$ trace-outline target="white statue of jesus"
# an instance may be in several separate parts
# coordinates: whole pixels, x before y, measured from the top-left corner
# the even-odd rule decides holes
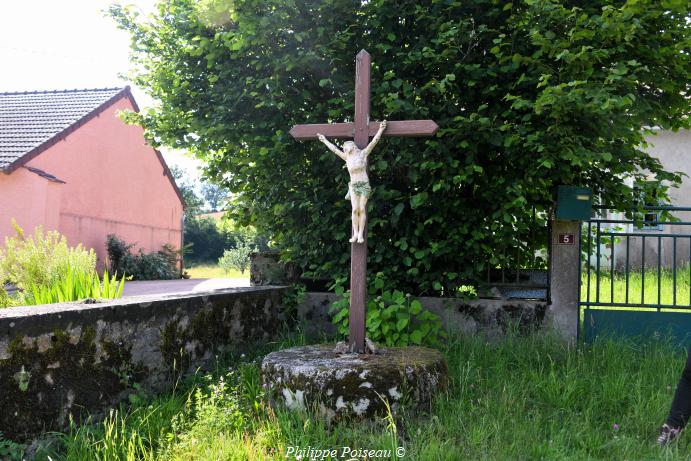
[[[345,161],[350,176],[349,189],[345,198],[351,200],[352,210],[352,238],[348,241],[352,242],[364,243],[364,233],[366,222],[366,208],[369,196],[371,195],[371,188],[367,172],[367,163],[369,155],[380,139],[386,128],[387,124],[386,119],[380,123],[378,131],[369,144],[363,149],[359,149],[354,142],[348,141],[343,144],[343,151],[339,150],[337,146],[328,141],[326,137],[322,134],[317,134],[319,140],[325,144],[330,150]]]

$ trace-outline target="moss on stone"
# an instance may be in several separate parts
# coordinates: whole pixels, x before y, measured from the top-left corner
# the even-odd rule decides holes
[[[198,341],[197,353],[202,355],[203,349],[210,350],[217,350],[222,346],[228,343],[230,338],[231,330],[227,324],[226,319],[226,309],[220,305],[214,305],[200,311],[191,319],[189,335],[190,339]]]
[[[96,333],[93,327],[86,327],[79,334],[57,329],[47,338],[15,338],[8,347],[6,359],[0,361],[0,424],[6,437],[18,440],[24,439],[41,432],[61,429],[68,420],[70,414],[78,421],[87,409],[103,407],[103,402],[114,400],[120,392],[125,391],[131,380],[122,380],[123,375],[133,374],[139,377],[147,371],[140,365],[133,364],[131,353],[125,346],[104,342],[102,354],[97,354]],[[24,370],[24,385],[17,382],[16,375]]]
[[[421,347],[391,348],[383,350],[381,355],[337,354],[333,344],[322,345],[298,347],[272,353],[265,358],[262,365],[262,380],[273,402],[284,404],[291,408],[308,406],[318,408],[328,418],[367,417],[386,413],[386,406],[381,398],[386,398],[394,412],[406,398],[416,407],[427,406],[435,393],[444,389],[448,384],[448,369],[441,353],[435,350]]]
[[[175,375],[185,372],[194,359],[210,354],[214,355],[225,352],[232,343],[238,351],[249,347],[259,339],[270,336],[270,331],[278,331],[281,325],[277,320],[273,325],[266,325],[267,316],[264,309],[271,308],[275,309],[280,306],[271,297],[257,296],[252,298],[248,306],[231,306],[220,304],[206,304],[195,313],[188,322],[183,322],[183,317],[175,316],[166,323],[162,331],[160,348],[166,365]]]
[[[173,374],[179,374],[189,366],[191,357],[185,346],[189,340],[188,335],[186,330],[180,326],[180,320],[177,316],[166,323],[161,333],[161,340],[160,349],[163,357],[164,363]]]
[[[468,316],[485,327],[497,327],[503,334],[509,329],[517,327],[517,331],[521,334],[529,334],[534,332],[543,326],[545,318],[547,307],[546,303],[530,304],[505,302],[499,307],[491,308],[486,305],[478,304],[461,304],[457,306],[458,312]]]

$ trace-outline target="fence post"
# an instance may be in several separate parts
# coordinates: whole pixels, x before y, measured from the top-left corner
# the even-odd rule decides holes
[[[581,221],[552,220],[552,226],[550,248],[550,298],[547,313],[547,324],[553,329],[566,341],[571,344],[575,344],[577,340],[579,316],[580,278],[580,241]]]

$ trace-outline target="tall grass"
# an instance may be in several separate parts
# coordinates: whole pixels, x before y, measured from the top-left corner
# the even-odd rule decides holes
[[[29,305],[75,301],[89,298],[104,299],[120,298],[124,289],[125,279],[124,274],[118,282],[117,275],[109,276],[108,271],[104,271],[103,281],[100,279],[96,271],[84,271],[68,266],[65,273],[55,282],[48,286],[32,284],[30,293],[24,296],[24,304]]]
[[[616,460],[691,459],[690,435],[683,433],[679,442],[664,450],[655,445],[656,428],[664,421],[685,357],[666,344],[637,345],[626,342],[601,342],[579,348],[567,347],[557,339],[545,335],[521,336],[511,334],[503,341],[488,342],[478,337],[453,337],[445,347],[451,382],[449,390],[440,394],[425,412],[409,411],[371,421],[342,422],[331,427],[311,412],[294,412],[268,407],[259,381],[259,354],[256,359],[232,357],[208,376],[199,376],[175,392],[113,412],[101,423],[73,427],[38,459],[75,460],[283,460],[288,447],[389,449],[396,445],[404,448],[406,460]],[[304,342],[290,339],[272,347]]]

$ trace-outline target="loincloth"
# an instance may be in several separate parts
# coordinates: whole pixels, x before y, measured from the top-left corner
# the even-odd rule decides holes
[[[372,190],[370,185],[368,181],[357,181],[349,183],[349,188],[348,192],[345,197],[346,201],[351,198],[351,193],[368,198],[371,196]]]

